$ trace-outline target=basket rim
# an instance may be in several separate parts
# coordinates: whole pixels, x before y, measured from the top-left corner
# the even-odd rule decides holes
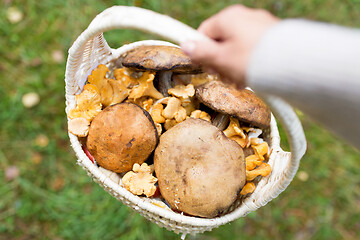
[[[221,225],[247,214],[250,210],[247,212],[241,212],[240,205],[252,202],[251,195],[245,199],[242,203],[232,211],[224,215],[213,218],[204,218],[193,216],[186,216],[160,207],[155,205],[141,197],[134,195],[123,187],[111,180],[93,164],[83,151],[81,147],[82,146],[77,137],[69,132],[70,141],[73,148],[79,159],[78,164],[82,165],[88,172],[104,186],[105,190],[108,188],[120,195],[125,199],[133,203],[143,210],[157,214],[161,218],[165,218],[173,221],[200,227],[203,226],[216,226]],[[138,41],[124,45],[116,49],[111,49],[112,53],[112,59],[108,59],[108,63],[131,49],[141,45],[167,45],[179,47],[179,46],[166,41],[156,40],[145,40],[141,41]],[[270,133],[274,136],[269,144],[272,152],[268,161],[273,160],[274,156],[277,152],[281,152],[279,134],[276,121],[272,114],[270,126]],[[266,181],[271,174],[266,177],[262,177],[258,184]],[[257,187],[254,191],[260,191],[261,189]]]

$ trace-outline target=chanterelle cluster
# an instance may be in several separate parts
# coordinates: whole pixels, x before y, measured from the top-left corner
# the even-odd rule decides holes
[[[216,217],[228,210],[240,195],[246,195],[255,191],[258,176],[267,176],[271,171],[271,166],[266,162],[269,158],[269,147],[262,137],[263,129],[269,127],[271,114],[266,105],[249,90],[238,90],[219,81],[215,75],[200,74],[201,68],[192,64],[189,58],[178,47],[162,46],[139,46],[125,53],[116,60],[120,67],[111,71],[104,65],[100,64],[89,76],[83,92],[76,97],[76,107],[68,113],[70,132],[86,140],[87,147],[99,166],[102,172],[116,183],[121,184],[134,195],[157,196],[161,189],[161,195],[172,209],[196,216],[205,217]],[[154,167],[145,163],[153,160],[156,170],[156,178],[154,174]]]
[[[153,165],[148,166],[146,163],[141,164],[141,167],[139,164],[135,163],[133,167],[132,171],[127,172],[122,178],[122,182],[127,190],[136,195],[145,195],[148,197],[150,197],[154,195],[156,191],[156,188],[155,183],[157,182],[157,178],[152,175],[154,171],[154,169]]]

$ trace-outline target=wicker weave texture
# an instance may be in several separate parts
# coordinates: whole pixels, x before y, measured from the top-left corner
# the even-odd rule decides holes
[[[275,118],[272,116],[270,129],[265,134],[270,144],[271,152],[269,160],[272,170],[270,175],[261,179],[258,183],[256,190],[248,198],[237,200],[225,215],[211,219],[185,216],[154,205],[151,200],[133,195],[119,184],[115,182],[91,162],[85,154],[77,137],[69,133],[71,144],[78,158],[78,164],[84,168],[90,176],[110,194],[148,219],[162,227],[177,233],[192,234],[208,231],[246,215],[250,212],[262,207],[285,190],[293,178],[297,171],[301,157],[305,154],[306,146],[306,141],[300,121],[290,106],[282,100],[274,96],[262,96],[272,110],[277,119],[283,126],[287,134],[292,153],[282,151],[280,147],[280,138]],[[116,59],[123,53],[135,47],[142,45],[174,45],[168,42],[152,40],[137,42],[125,45],[118,49],[110,48],[103,36],[103,32],[113,29],[124,29],[131,28],[153,33],[176,43],[180,43],[185,40],[206,39],[206,37],[189,27],[167,16],[143,9],[134,7],[114,6],[102,12],[93,20],[89,26],[76,40],[70,49],[66,67],[65,79],[66,87],[66,112],[75,107],[75,95],[80,93],[87,77],[95,67],[100,64],[110,65],[111,60]]]

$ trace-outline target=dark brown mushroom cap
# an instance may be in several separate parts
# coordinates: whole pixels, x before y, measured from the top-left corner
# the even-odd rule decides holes
[[[196,90],[196,96],[202,103],[211,108],[219,112],[225,113],[233,116],[239,119],[239,120],[261,128],[266,128],[270,126],[271,112],[267,105],[251,91],[246,89],[240,90],[236,89],[236,88],[219,81],[212,81],[199,86],[198,86]]]
[[[193,65],[189,57],[183,53],[181,49],[176,47],[159,45],[161,46],[143,46],[137,47],[125,53],[122,63],[123,66],[134,69],[140,70],[163,71],[171,71],[175,73],[192,74],[199,73],[201,72],[201,68],[197,66]]]

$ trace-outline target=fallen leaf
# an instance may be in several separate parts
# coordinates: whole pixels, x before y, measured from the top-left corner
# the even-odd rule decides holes
[[[64,187],[65,183],[64,179],[62,177],[58,177],[54,179],[51,184],[51,188],[56,191],[58,191],[62,189]]]
[[[63,51],[59,50],[54,50],[52,53],[52,58],[54,62],[58,63],[62,63],[64,60],[65,59]]]
[[[93,186],[89,184],[85,185],[82,189],[83,193],[86,194],[90,194],[92,192],[93,188]]]
[[[4,5],[9,5],[12,1],[13,0],[3,0]]]
[[[307,172],[303,171],[299,171],[297,174],[298,179],[301,181],[306,182],[308,180],[309,176],[309,174]]]
[[[39,134],[36,138],[35,140],[35,144],[40,147],[46,147],[49,143],[49,138],[47,136],[43,134]]]
[[[35,106],[40,102],[40,98],[38,94],[34,92],[29,92],[31,93],[27,93],[23,95],[22,100],[23,105],[27,108],[31,108]]]
[[[5,177],[6,181],[11,181],[15,179],[20,175],[20,171],[19,171],[18,167],[17,167],[13,165],[8,167],[5,170]]]
[[[141,7],[143,5],[143,1],[141,0],[135,0],[134,2],[134,6],[139,7]]]
[[[23,18],[23,14],[18,8],[14,7],[10,7],[9,9],[8,7],[7,13],[7,17],[11,24],[12,23],[14,24],[20,22]]]
[[[31,67],[36,67],[41,65],[42,63],[42,59],[39,57],[35,57],[37,58],[32,59],[29,64]]]
[[[31,159],[33,164],[36,164],[37,165],[41,163],[43,159],[43,157],[40,153],[36,152],[34,152]]]

